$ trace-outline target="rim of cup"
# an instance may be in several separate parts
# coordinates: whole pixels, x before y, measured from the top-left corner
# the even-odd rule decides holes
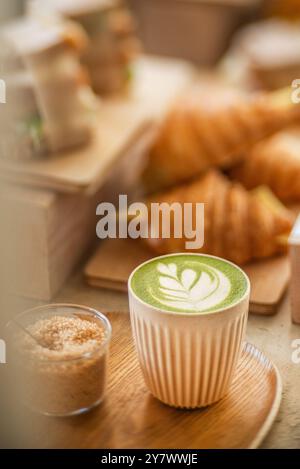
[[[234,263],[230,261],[220,257],[208,254],[203,253],[181,252],[177,252],[179,253],[166,254],[159,256],[154,257],[138,265],[132,272],[128,280],[128,292],[138,301],[145,306],[163,314],[167,314],[171,315],[192,317],[213,315],[222,313],[232,309],[239,305],[241,303],[250,295],[251,285],[249,277],[243,269]],[[240,272],[241,272],[245,279],[247,285],[245,293],[239,298],[234,302],[225,307],[221,307],[215,310],[211,311],[194,312],[190,313],[185,311],[181,312],[172,311],[152,305],[148,303],[135,294],[131,286],[131,282],[133,277],[138,270],[142,267],[158,259],[162,259],[177,256],[188,256],[190,255],[200,257],[207,257],[219,260],[227,264],[232,266]]]

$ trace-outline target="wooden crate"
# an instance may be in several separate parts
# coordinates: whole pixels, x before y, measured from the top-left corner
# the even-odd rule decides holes
[[[16,187],[12,187],[4,199],[7,214],[5,227],[7,248],[8,247],[6,262],[14,273],[14,282],[11,286],[12,292],[25,296],[43,300],[49,300],[55,295],[74,267],[79,261],[95,236],[93,228],[93,214],[94,208],[91,200],[87,197],[79,195],[58,195],[52,192]]]
[[[136,65],[136,80],[131,93],[124,97],[117,97],[102,105],[103,118],[107,118],[106,126],[98,124],[102,132],[106,131],[105,141],[110,140],[110,152],[93,151],[93,147],[88,147],[81,152],[39,162],[35,162],[23,168],[19,165],[11,168],[10,177],[3,167],[1,176],[18,181],[18,185],[11,185],[0,192],[0,202],[6,214],[5,231],[0,243],[6,254],[5,269],[10,271],[9,288],[15,292],[25,296],[48,301],[56,294],[73,269],[96,239],[96,207],[101,201],[114,202],[120,194],[131,194],[135,187],[144,163],[143,153],[147,150],[155,129],[154,121],[165,112],[174,96],[191,83],[194,79],[194,69],[186,62],[153,58],[141,58]],[[124,136],[120,140],[120,132]]]

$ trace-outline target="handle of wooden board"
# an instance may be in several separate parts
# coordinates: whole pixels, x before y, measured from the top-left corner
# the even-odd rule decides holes
[[[291,297],[291,303],[292,321],[297,324],[300,324],[300,290],[299,286],[300,282],[300,215],[299,215],[289,238],[290,251],[291,273],[291,285],[290,289]]]

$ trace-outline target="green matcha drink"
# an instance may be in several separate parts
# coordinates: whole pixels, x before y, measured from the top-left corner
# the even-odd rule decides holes
[[[159,257],[143,264],[135,270],[130,281],[130,286],[134,294],[142,301],[161,310],[178,313],[200,313],[214,312],[235,305],[244,297],[248,290],[248,279],[241,269],[229,262],[212,256],[188,254],[176,254]]]
[[[227,261],[213,256],[189,253],[179,253],[158,257],[142,264],[131,274],[128,284],[130,315],[134,341],[145,381],[150,391],[157,399],[171,406],[190,409],[204,407],[218,401],[226,395],[230,387],[240,355],[245,335],[248,314],[250,293],[250,283],[246,274],[238,267]]]

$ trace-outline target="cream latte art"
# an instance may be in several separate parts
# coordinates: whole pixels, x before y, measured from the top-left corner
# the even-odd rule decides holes
[[[133,274],[131,280],[131,287],[135,295],[148,304],[163,310],[174,312],[191,313],[212,312],[233,305],[246,294],[248,286],[246,277],[242,270],[227,261],[209,256],[189,254],[177,254],[156,258],[140,266]]]

